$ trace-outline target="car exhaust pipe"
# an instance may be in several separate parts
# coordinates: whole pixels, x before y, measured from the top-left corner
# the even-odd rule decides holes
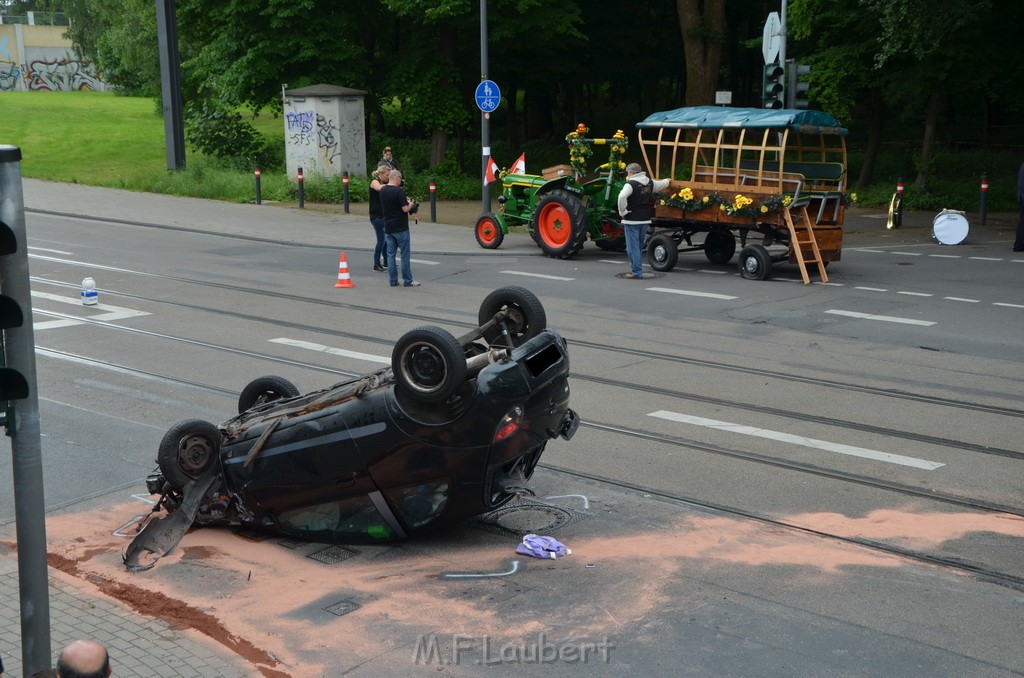
[[[511,358],[511,350],[506,348],[492,348],[483,353],[471,357],[467,359],[467,377],[474,377],[485,367],[489,365],[509,361]]]

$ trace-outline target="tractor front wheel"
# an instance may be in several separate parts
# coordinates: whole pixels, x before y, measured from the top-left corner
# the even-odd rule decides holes
[[[561,259],[571,258],[582,248],[587,236],[587,219],[584,207],[578,198],[563,190],[554,190],[542,196],[539,201],[535,212],[533,228],[538,245],[549,257]]]
[[[503,229],[494,214],[489,212],[480,216],[477,221],[475,228],[475,234],[478,244],[485,249],[497,249],[502,243],[504,235]]]

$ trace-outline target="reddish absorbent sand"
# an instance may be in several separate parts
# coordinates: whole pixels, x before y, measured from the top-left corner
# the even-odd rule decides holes
[[[271,541],[254,542],[225,530],[209,528],[190,531],[175,550],[147,572],[126,572],[121,559],[129,540],[111,533],[141,511],[138,503],[127,503],[87,513],[48,518],[49,565],[140,613],[164,620],[174,628],[197,631],[248,660],[262,677],[321,676],[340,668],[319,663],[343,630],[345,659],[351,666],[384,655],[418,633],[489,635],[500,638],[520,638],[543,631],[571,629],[573,635],[610,632],[646,618],[665,601],[667,586],[685,570],[721,568],[722,563],[753,567],[776,565],[801,567],[820,576],[840,576],[851,566],[896,567],[905,561],[872,550],[737,518],[687,515],[673,529],[621,536],[574,537],[571,557],[553,562],[520,557],[522,574],[541,567],[555,570],[548,582],[555,596],[559,586],[572,587],[574,576],[589,562],[601,567],[602,586],[571,610],[559,605],[532,606],[518,616],[486,599],[454,595],[462,586],[440,577],[445,572],[501,572],[515,555],[513,543],[489,546],[463,541],[450,543],[427,555],[394,549],[328,566],[285,549]],[[977,530],[1024,537],[1024,520],[1010,516],[963,513],[942,514],[879,510],[858,519],[830,513],[792,516],[787,521],[839,535],[898,540],[918,546],[933,546]],[[362,601],[360,608],[333,621],[330,632],[295,612],[322,601],[341,589]]]

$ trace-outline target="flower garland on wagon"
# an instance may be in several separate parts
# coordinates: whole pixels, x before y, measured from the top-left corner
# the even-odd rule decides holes
[[[659,204],[663,206],[677,208],[690,212],[695,212],[717,206],[721,210],[732,216],[750,216],[754,217],[777,211],[789,206],[792,202],[793,196],[787,193],[780,195],[773,196],[762,202],[755,205],[753,199],[738,193],[731,202],[727,200],[717,193],[710,193],[700,197],[695,196],[690,187],[684,187],[667,198],[660,199]]]

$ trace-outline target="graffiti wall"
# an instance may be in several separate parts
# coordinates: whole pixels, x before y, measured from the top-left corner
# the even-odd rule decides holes
[[[340,177],[346,171],[352,176],[366,174],[364,92],[330,85],[316,85],[311,87],[287,91],[284,102],[284,113],[287,171],[289,176],[295,177],[300,166],[306,174],[316,173],[328,177]]]
[[[13,91],[75,91],[84,90],[101,91],[107,89],[106,83],[96,75],[91,63],[76,56],[70,41],[62,36],[67,27],[57,26],[38,26],[17,24],[9,25],[0,25],[0,92]]]

